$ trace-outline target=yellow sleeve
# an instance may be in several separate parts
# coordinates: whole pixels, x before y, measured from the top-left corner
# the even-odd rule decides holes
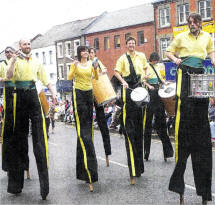
[[[119,72],[121,75],[124,67],[124,63],[123,56],[122,56],[117,60],[116,65],[114,70]]]
[[[3,63],[3,61],[0,65],[0,77],[3,78],[5,77],[5,71]]]
[[[48,79],[47,73],[46,72],[44,68],[41,64],[38,64],[38,68],[39,66],[37,74],[38,79],[42,82],[44,86],[47,86],[50,82]]]
[[[174,54],[176,54],[178,50],[179,42],[180,44],[180,40],[177,35],[168,47],[167,47],[166,51],[170,52]]]
[[[143,67],[144,71],[146,68],[147,70],[148,64],[145,54],[143,54]]]
[[[70,67],[70,71],[68,75],[68,80],[72,80],[74,76],[76,67],[75,66],[73,62]]]

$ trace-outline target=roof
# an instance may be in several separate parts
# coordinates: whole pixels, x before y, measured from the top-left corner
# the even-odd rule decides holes
[[[96,19],[96,17],[92,17],[90,18],[81,20],[77,20],[75,21],[62,24],[53,26],[50,30],[47,31],[44,35],[39,37],[35,40],[32,43],[32,49],[47,47],[55,44],[55,41],[57,41],[65,39],[75,38],[81,36],[82,32],[82,29],[89,25],[91,23]]]
[[[105,31],[115,29],[131,26],[142,24],[154,21],[154,14],[153,5],[149,3],[133,7],[126,9],[119,10],[112,12],[107,12],[98,20],[86,29],[85,34],[87,34]]]
[[[154,4],[164,2],[166,2],[166,0],[154,0],[152,3]]]

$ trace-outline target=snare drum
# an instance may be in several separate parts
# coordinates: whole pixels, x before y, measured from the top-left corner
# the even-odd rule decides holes
[[[138,87],[134,89],[131,93],[131,97],[132,101],[134,101],[138,106],[143,107],[148,103],[149,103],[150,99],[149,93],[148,92],[145,88],[141,87]]]
[[[39,83],[41,82],[36,82],[37,93],[38,93],[42,107],[45,114],[46,115],[48,114],[49,110],[49,104],[45,95],[45,93],[43,89],[41,84]]]
[[[94,79],[92,79],[93,93],[95,97],[98,104],[99,105],[103,105],[103,106],[116,99],[117,98],[116,94],[108,77],[107,74],[101,74],[103,75],[99,75],[99,79],[98,80]]]
[[[215,75],[213,74],[189,74],[190,76],[189,96],[190,97],[198,98],[202,98],[215,97]]]
[[[158,94],[163,102],[165,107],[165,109],[170,116],[175,116],[175,108],[176,102],[175,98],[176,94],[176,83],[171,83],[167,85],[165,85],[161,88],[159,89]]]

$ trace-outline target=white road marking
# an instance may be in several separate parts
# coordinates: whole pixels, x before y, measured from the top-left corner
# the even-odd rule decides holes
[[[56,144],[48,141],[48,144],[54,145],[55,146],[59,146]]]
[[[109,161],[110,163],[118,165],[125,168],[128,168],[128,166],[114,161],[110,160]],[[99,159],[103,161],[105,161],[107,160],[99,156],[96,158]]]

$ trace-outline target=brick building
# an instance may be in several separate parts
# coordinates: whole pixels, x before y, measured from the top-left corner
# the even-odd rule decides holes
[[[155,18],[155,27],[156,51],[161,55],[163,60],[167,59],[165,58],[164,52],[172,40],[174,36],[181,32],[182,32],[189,28],[186,26],[187,22],[186,20],[189,14],[194,12],[196,13],[200,13],[202,17],[203,23],[203,27],[202,29],[210,33],[214,40],[215,38],[215,0],[156,0],[153,4],[154,8]]]
[[[87,45],[95,47],[97,50],[97,55],[98,57],[108,69],[108,75],[111,77],[113,74],[113,70],[115,66],[117,60],[126,50],[126,38],[131,35],[137,39],[137,43],[136,50],[140,51],[145,53],[147,58],[149,57],[150,53],[154,51],[154,15],[153,6],[150,4],[145,4],[134,7],[126,9],[116,11],[108,13],[106,12],[94,23],[86,29],[84,33],[86,42]]]

